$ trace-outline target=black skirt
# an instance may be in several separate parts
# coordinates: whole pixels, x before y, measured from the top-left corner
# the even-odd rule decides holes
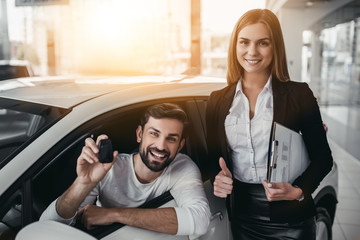
[[[301,221],[289,222],[274,222],[270,216],[270,203],[266,197],[264,188],[262,184],[253,184],[245,183],[235,180],[234,181],[234,186],[233,193],[231,197],[231,223],[234,240],[247,239],[251,240],[264,239],[304,239],[308,240],[315,239],[316,233],[316,226],[314,216]]]

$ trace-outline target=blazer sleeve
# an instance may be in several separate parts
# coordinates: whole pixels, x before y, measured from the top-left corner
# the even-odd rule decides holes
[[[312,92],[306,83],[298,85],[300,89],[298,101],[300,102],[301,110],[300,108],[301,114],[300,128],[310,159],[310,164],[303,174],[296,179],[293,184],[301,188],[305,196],[309,197],[315,190],[323,179],[330,171],[333,165],[333,160],[323,125],[319,108],[317,101]]]

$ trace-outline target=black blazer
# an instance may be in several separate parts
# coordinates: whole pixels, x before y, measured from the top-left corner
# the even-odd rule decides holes
[[[305,199],[300,202],[296,200],[290,201],[275,201],[270,203],[270,219],[276,222],[289,222],[300,221],[315,215],[315,207],[311,195],[331,169],[333,164],[331,153],[326,136],[317,102],[312,92],[306,83],[302,83],[290,81],[286,82],[282,82],[273,77],[272,79],[273,99],[273,105],[274,111],[273,120],[297,132],[301,132],[310,157],[311,162],[305,172],[295,180],[292,184],[298,186],[303,190]],[[208,154],[209,164],[208,172],[213,179],[220,170],[218,162],[221,155],[224,158],[229,169],[233,171],[232,161],[230,155],[230,149],[226,139],[224,122],[232,103],[236,88],[236,84],[232,84],[220,90],[212,92],[209,99],[206,112]],[[229,211],[231,212],[231,207],[228,200]]]

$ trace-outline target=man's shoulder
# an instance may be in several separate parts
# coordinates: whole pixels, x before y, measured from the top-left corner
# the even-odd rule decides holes
[[[184,169],[197,169],[198,171],[198,168],[194,161],[187,155],[182,153],[178,153],[175,158],[174,161],[169,165],[173,168],[171,169],[179,169],[177,168]]]
[[[182,153],[177,153],[177,155],[175,157],[174,162],[183,161],[187,162],[188,161],[193,162],[191,158],[186,154]]]

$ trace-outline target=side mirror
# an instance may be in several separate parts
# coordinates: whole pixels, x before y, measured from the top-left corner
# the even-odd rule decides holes
[[[58,222],[52,221],[39,221],[28,225],[21,230],[16,236],[16,240],[31,240],[35,239],[40,240],[46,240],[50,239],[55,240],[76,240],[80,239],[85,240],[97,240],[88,234],[77,229],[73,227]]]

